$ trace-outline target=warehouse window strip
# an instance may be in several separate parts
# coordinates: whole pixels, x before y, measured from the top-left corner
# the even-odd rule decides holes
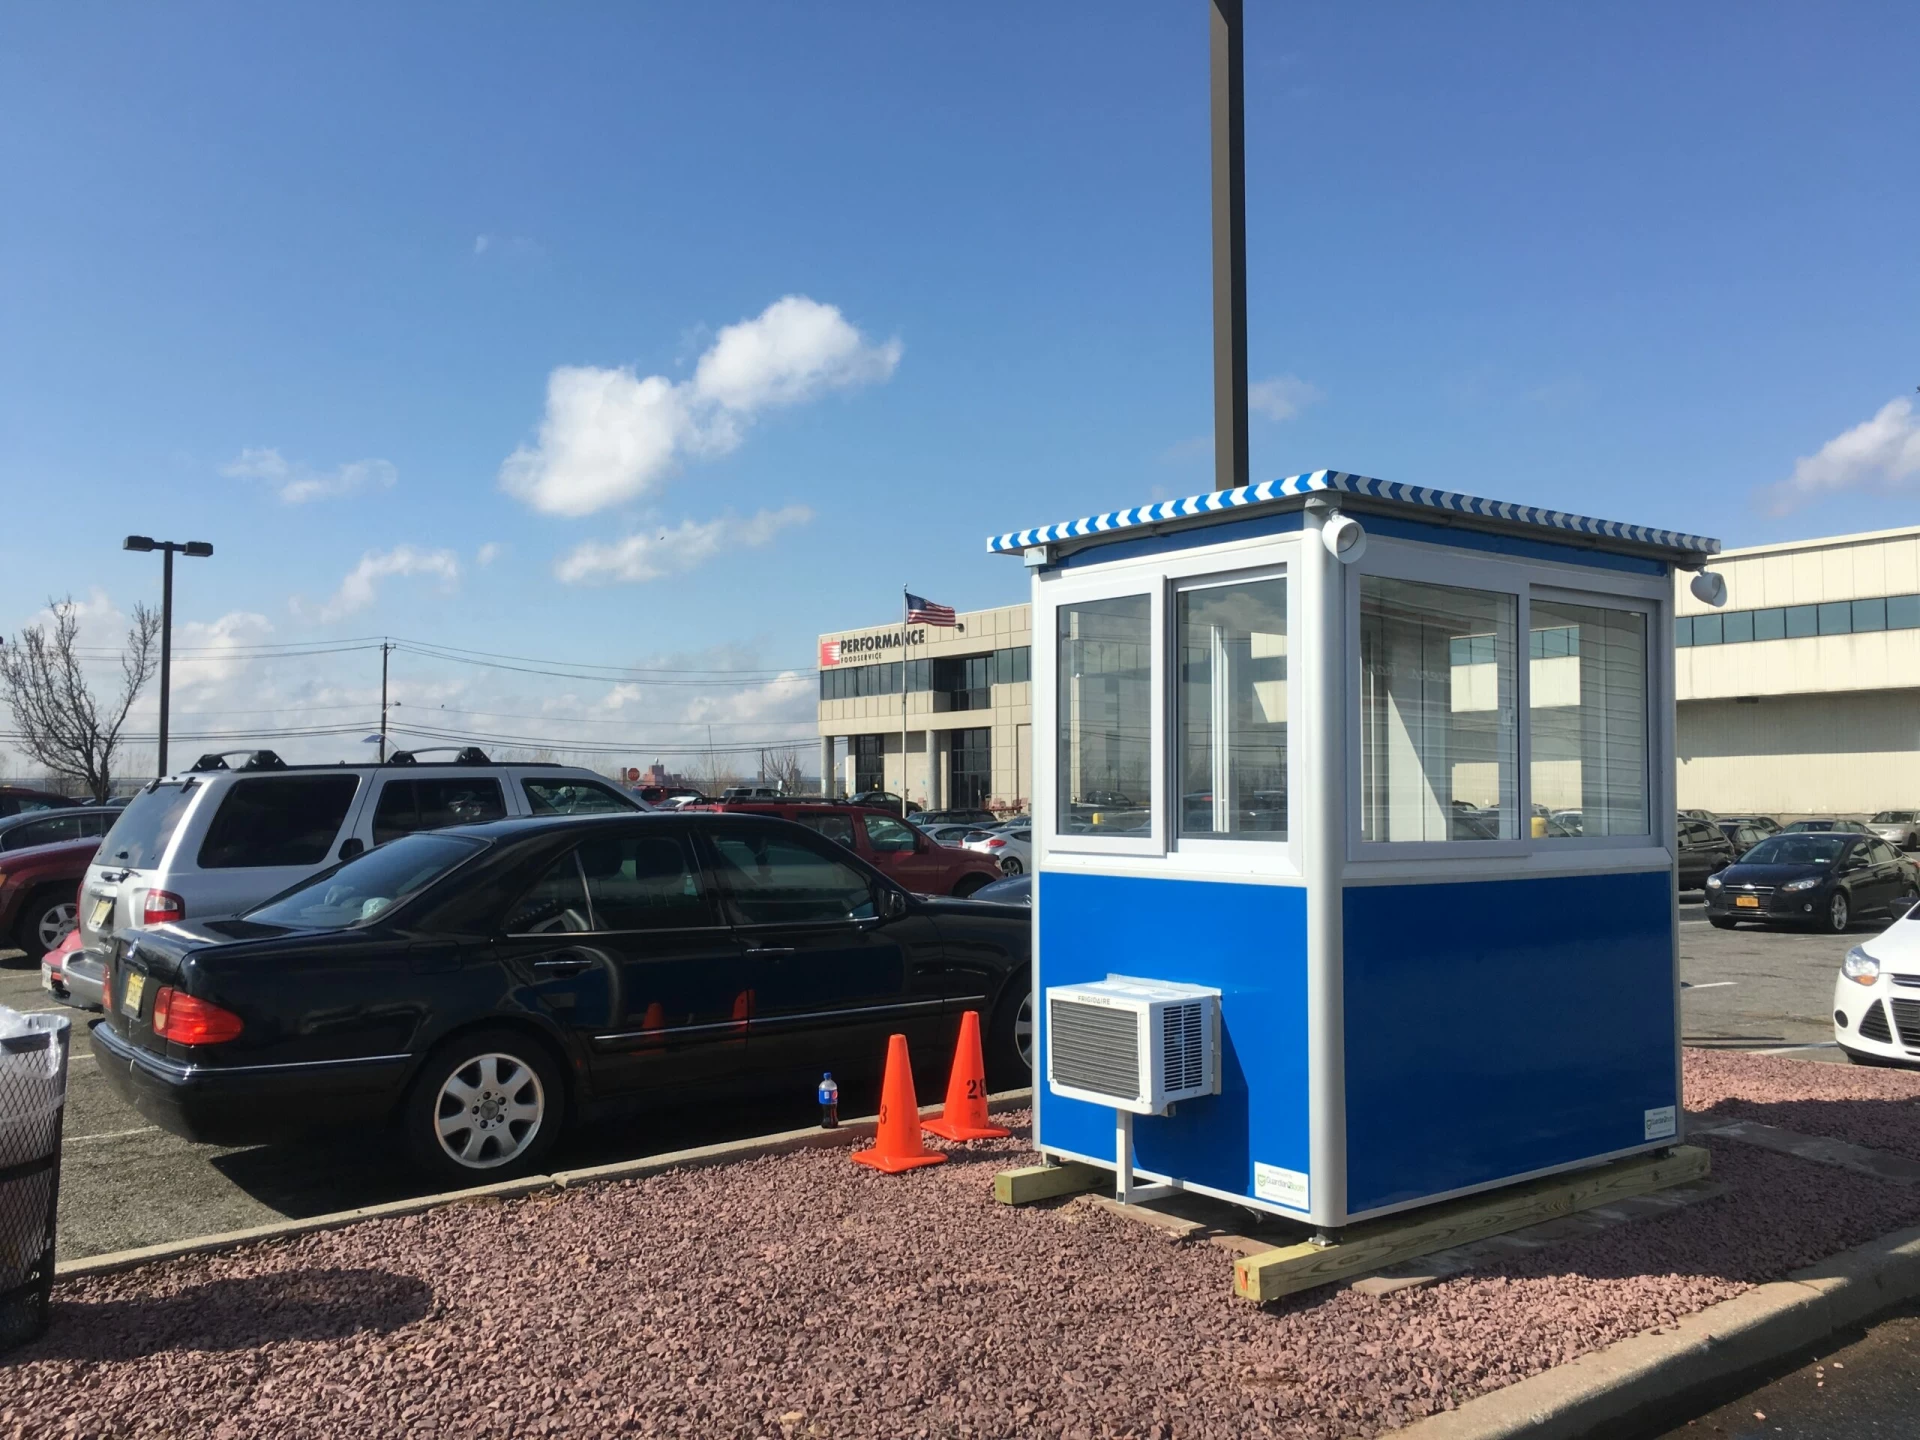
[[[1679,649],[1774,640],[1913,629],[1920,629],[1920,595],[1903,595],[1678,617],[1675,622],[1675,644]]]

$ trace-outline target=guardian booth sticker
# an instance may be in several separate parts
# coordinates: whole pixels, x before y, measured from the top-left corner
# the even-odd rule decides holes
[[[1676,1131],[1676,1108],[1671,1106],[1648,1109],[1644,1112],[1644,1138],[1648,1141],[1675,1136]]]
[[[1307,1174],[1255,1161],[1254,1168],[1254,1189],[1256,1198],[1304,1211],[1309,1209],[1309,1178]]]

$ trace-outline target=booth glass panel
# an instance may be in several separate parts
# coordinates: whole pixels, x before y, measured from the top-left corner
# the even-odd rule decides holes
[[[1142,836],[1152,831],[1152,745],[1151,600],[1146,594],[1064,605],[1057,611],[1058,643],[1058,819],[1058,833],[1104,836]]]
[[[1364,575],[1360,581],[1361,711],[1361,839],[1366,842],[1432,842],[1513,839],[1516,835],[1515,596]]]
[[[1558,838],[1649,834],[1647,687],[1648,664],[1647,619],[1645,613],[1536,599],[1531,607],[1529,679],[1530,775],[1535,837]]]
[[[1179,731],[1179,834],[1188,837],[1285,840],[1287,836],[1287,624],[1285,579],[1273,578],[1182,591],[1178,597]]]

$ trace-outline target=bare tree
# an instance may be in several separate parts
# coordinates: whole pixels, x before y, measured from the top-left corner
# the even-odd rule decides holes
[[[53,775],[79,782],[97,801],[108,798],[116,753],[131,706],[157,669],[160,615],[148,606],[136,605],[121,658],[122,689],[113,703],[102,706],[87,683],[78,651],[78,615],[70,595],[64,602],[49,601],[54,620],[51,632],[40,626],[28,627],[10,642],[0,642],[0,682],[18,734],[16,746]]]
[[[762,777],[765,781],[775,784],[783,794],[799,794],[805,786],[800,750],[795,745],[768,749],[764,754]]]

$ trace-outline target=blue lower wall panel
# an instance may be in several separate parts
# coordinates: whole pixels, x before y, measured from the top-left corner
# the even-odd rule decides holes
[[[1671,872],[1346,888],[1343,898],[1348,1210],[1357,1213],[1642,1145],[1648,1140],[1646,1111],[1679,1106]]]
[[[1305,1173],[1309,1170],[1308,1050],[1304,889],[1290,887],[1044,872],[1038,876],[1038,987],[1103,980],[1109,973],[1219,987],[1222,991],[1222,1094],[1181,1103],[1172,1117],[1139,1116],[1135,1122],[1135,1163],[1141,1168],[1251,1198],[1255,1161]],[[1114,1155],[1115,1121],[1112,1109],[1054,1096],[1046,1088],[1045,1024],[1040,1025],[1036,1053],[1036,1131],[1039,1144],[1100,1159]]]

